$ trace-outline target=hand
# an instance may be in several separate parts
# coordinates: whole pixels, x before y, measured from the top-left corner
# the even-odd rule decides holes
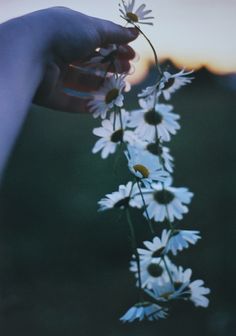
[[[134,28],[127,29],[108,21],[92,17],[64,8],[59,7],[43,11],[42,20],[50,22],[53,21],[56,23],[56,32],[51,42],[52,48],[50,48],[51,55],[50,60],[46,65],[44,69],[44,77],[41,83],[34,100],[37,104],[59,110],[71,112],[84,112],[88,111],[86,100],[65,94],[62,89],[65,87],[85,92],[89,92],[98,89],[102,82],[102,78],[94,74],[78,71],[78,68],[69,65],[75,64],[85,68],[87,62],[94,53],[96,48],[101,47],[105,47],[110,44],[114,44],[118,45],[117,57],[120,63],[119,72],[127,72],[130,67],[129,61],[135,56],[133,49],[126,44],[137,37],[138,33]]]
[[[127,44],[138,36],[137,30],[124,28],[109,21],[91,17],[63,7],[56,7],[31,13],[21,17],[0,24],[0,44],[1,48],[0,59],[0,99],[1,103],[0,116],[0,178],[4,166],[31,104],[33,100],[40,105],[69,112],[83,112],[87,110],[85,101],[65,94],[62,90],[64,86],[86,91],[95,90],[101,83],[100,79],[94,75],[83,75],[74,68],[68,66],[73,63],[83,65],[92,56],[97,48],[112,44],[119,44],[120,71],[127,71],[129,67],[129,60],[134,57],[134,51]]]

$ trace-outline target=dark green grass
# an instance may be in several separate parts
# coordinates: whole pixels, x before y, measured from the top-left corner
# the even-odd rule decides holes
[[[176,261],[184,266],[193,268],[193,278],[203,278],[212,290],[210,309],[193,308],[189,303],[174,304],[168,320],[151,323],[123,325],[117,320],[128,307],[135,303],[137,296],[132,275],[128,271],[128,262],[131,255],[128,227],[122,212],[97,213],[97,201],[107,193],[116,190],[119,184],[126,183],[129,179],[124,160],[119,161],[114,171],[114,156],[104,161],[90,151],[96,139],[91,133],[93,128],[100,123],[87,115],[70,115],[35,107],[31,109],[8,166],[1,190],[0,262],[1,314],[0,328],[2,336],[33,336],[72,336],[76,335],[127,336],[178,335],[205,336],[235,335],[234,315],[235,311],[235,240],[236,236],[235,221],[235,93],[226,90],[211,76],[197,76],[193,85],[178,92],[172,102],[181,117],[182,128],[172,141],[171,147],[176,163],[174,178],[175,186],[188,186],[195,194],[189,212],[179,224],[181,228],[200,229],[204,238],[197,245],[182,253]],[[147,238],[148,229],[141,215],[135,211],[133,216],[138,233],[138,240]],[[132,95],[129,99],[129,107],[134,106]]]

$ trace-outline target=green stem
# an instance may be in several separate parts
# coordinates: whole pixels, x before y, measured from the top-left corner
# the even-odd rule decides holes
[[[137,264],[138,274],[138,285],[139,289],[140,301],[142,300],[142,288],[141,275],[140,264],[140,260],[139,255],[137,251],[137,244],[134,227],[132,222],[129,210],[129,208],[126,208],[126,216],[130,231],[131,237],[131,241],[133,252],[135,256]]]
[[[165,257],[162,257],[162,259],[163,261],[167,272],[171,283],[173,286],[174,288],[174,282],[170,271],[166,262]]]
[[[152,43],[145,33],[134,23],[133,22],[129,22],[132,23],[134,26],[146,40],[150,46],[153,52],[155,61],[155,65],[156,65],[158,72],[158,73],[162,78],[163,73],[161,69],[157,54],[155,49]]]
[[[155,231],[153,226],[151,220],[147,211],[147,207],[142,191],[140,185],[139,179],[137,177],[136,179],[138,187],[142,200],[144,206],[144,210],[149,226],[150,230],[153,236],[154,234],[155,236]]]
[[[119,107],[117,107],[118,112],[120,121],[120,126],[122,127],[119,127],[123,130],[124,130],[123,125],[122,117],[121,108]],[[123,142],[123,139],[122,140]]]
[[[114,108],[114,114],[113,127],[113,131],[115,131],[116,119],[116,112]]]

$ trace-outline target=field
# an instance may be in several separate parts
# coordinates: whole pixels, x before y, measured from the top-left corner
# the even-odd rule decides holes
[[[128,227],[122,212],[97,213],[97,201],[107,193],[116,190],[118,185],[127,182],[130,177],[122,158],[114,167],[115,156],[103,162],[98,155],[92,155],[91,150],[96,139],[91,130],[100,123],[88,115],[72,115],[36,107],[32,107],[7,168],[0,193],[1,205],[0,250],[0,328],[2,336],[49,336],[100,335],[104,336],[153,335],[164,336],[175,335],[208,336],[235,335],[236,325],[234,319],[236,310],[235,297],[235,281],[236,269],[234,245],[236,238],[235,213],[236,168],[235,153],[235,134],[236,116],[235,91],[226,86],[228,78],[215,76],[203,69],[197,73],[193,84],[178,92],[172,101],[176,111],[180,114],[182,127],[171,143],[171,148],[175,161],[174,185],[189,187],[195,194],[188,214],[180,224],[183,228],[200,229],[203,237],[200,242],[177,258],[177,264],[193,268],[193,278],[203,278],[211,291],[209,309],[194,308],[188,303],[175,304],[167,320],[150,323],[123,325],[118,320],[128,307],[135,303],[137,293],[134,287],[134,279],[127,269],[131,254]],[[139,213],[133,211],[140,242],[148,231]],[[133,95],[127,95],[129,108],[135,108]],[[140,87],[135,87],[137,93]]]

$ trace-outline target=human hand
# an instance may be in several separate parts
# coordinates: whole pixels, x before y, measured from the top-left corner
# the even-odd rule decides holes
[[[21,128],[32,101],[43,106],[59,110],[71,112],[85,112],[87,109],[85,100],[65,94],[64,87],[71,88],[87,92],[98,89],[101,80],[94,74],[82,74],[75,68],[68,66],[73,63],[82,66],[94,53],[97,48],[113,44],[120,45],[118,55],[120,62],[120,71],[127,71],[129,67],[129,60],[134,57],[134,50],[126,44],[138,37],[138,32],[133,29],[127,29],[108,21],[88,16],[63,7],[54,7],[25,15],[0,24],[0,44],[1,48],[0,59],[0,99],[1,103],[0,116],[0,178],[4,166],[13,145]]]
[[[73,112],[87,112],[87,100],[66,94],[63,89],[67,88],[85,92],[89,92],[98,89],[102,82],[101,77],[94,73],[78,70],[78,65],[86,70],[86,64],[98,47],[105,47],[110,44],[117,44],[118,48],[116,56],[119,61],[119,72],[127,72],[130,67],[129,61],[135,56],[133,49],[126,44],[133,40],[138,36],[138,32],[132,28],[127,29],[108,21],[88,16],[63,7],[58,7],[37,12],[43,22],[48,22],[49,27],[53,26],[54,33],[47,43],[50,54],[49,61],[45,63],[43,79],[38,89],[34,100],[37,104],[58,110]],[[76,67],[70,66],[73,64],[77,65]]]

